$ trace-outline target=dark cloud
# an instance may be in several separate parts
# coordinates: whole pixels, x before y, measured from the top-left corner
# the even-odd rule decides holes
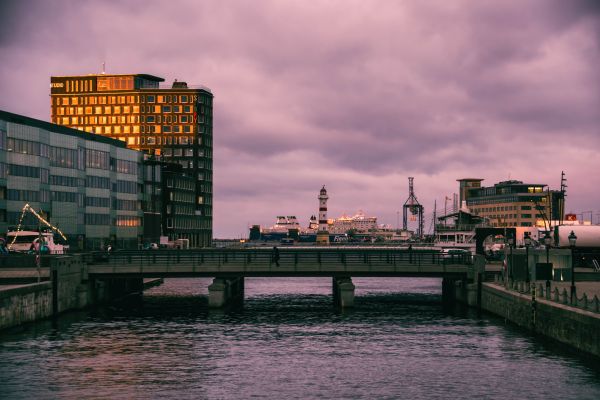
[[[352,213],[361,207],[391,224],[406,196],[406,176],[416,176],[419,197],[430,209],[434,199],[456,192],[456,177],[478,175],[490,184],[508,177],[552,183],[564,168],[570,174],[570,189],[586,186],[568,197],[573,207],[594,208],[589,186],[600,187],[600,178],[589,178],[589,172],[600,167],[591,149],[600,146],[600,73],[600,2],[592,0],[468,1],[399,2],[325,1],[317,4],[298,1],[91,1],[2,1],[1,15],[11,15],[0,28],[0,47],[4,56],[0,69],[0,108],[47,120],[48,116],[48,76],[99,72],[104,60],[110,73],[143,72],[211,87],[215,95],[215,228],[219,236],[245,229],[245,222],[269,223],[279,207],[281,212],[309,216],[316,208],[315,193],[323,183],[332,189],[332,211]]]

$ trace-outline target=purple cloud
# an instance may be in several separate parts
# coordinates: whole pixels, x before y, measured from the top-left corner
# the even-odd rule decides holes
[[[0,109],[48,120],[49,75],[97,73],[106,60],[108,72],[151,74],[209,86],[215,94],[214,150],[215,237],[246,235],[247,223],[271,224],[276,214],[295,214],[303,221],[317,211],[317,191],[324,183],[329,187],[331,216],[363,210],[393,225],[407,195],[407,176],[415,176],[416,192],[429,215],[435,198],[443,206],[443,197],[457,191],[456,179],[468,176],[485,178],[484,185],[509,178],[546,183],[556,189],[561,169],[566,171],[569,182],[568,210],[598,209],[599,160],[593,149],[600,147],[600,73],[600,5],[595,0],[473,2],[385,2],[372,0],[312,2],[288,1],[164,2],[154,1],[2,2],[1,14],[10,16],[0,29],[0,50],[4,56],[0,69]]]

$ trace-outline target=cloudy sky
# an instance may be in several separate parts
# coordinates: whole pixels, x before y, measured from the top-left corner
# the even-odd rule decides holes
[[[216,237],[245,237],[249,223],[272,224],[276,215],[297,215],[302,223],[318,211],[317,191],[325,184],[330,194],[329,215],[353,214],[360,209],[394,226],[408,194],[408,176],[415,176],[416,195],[430,217],[435,199],[442,210],[445,197],[458,191],[456,178],[481,177],[489,185],[508,178],[559,187],[562,169],[568,178],[567,211],[600,213],[600,1],[594,0],[334,1],[226,1],[1,1],[0,50],[0,109],[45,120],[49,119],[49,76],[99,72],[104,61],[108,73],[146,73],[210,87],[214,94],[214,233]]]

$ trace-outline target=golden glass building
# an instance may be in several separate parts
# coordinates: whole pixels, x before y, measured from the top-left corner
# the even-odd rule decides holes
[[[161,86],[162,78],[145,74],[92,74],[76,76],[51,76],[51,122],[83,131],[101,135],[124,141],[127,147],[153,155],[162,160],[182,164],[185,174],[196,177],[196,192],[194,209],[192,215],[187,208],[185,215],[171,209],[173,215],[167,216],[165,229],[174,232],[169,239],[188,239],[193,247],[210,246],[212,238],[212,119],[213,94],[204,86],[190,87],[184,82],[175,82],[167,87]]]

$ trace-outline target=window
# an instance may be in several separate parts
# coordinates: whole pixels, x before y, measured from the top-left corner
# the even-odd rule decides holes
[[[110,179],[106,177],[102,177],[90,175],[89,174],[86,178],[86,187],[91,188],[106,189],[110,189]]]
[[[108,152],[90,149],[86,149],[86,168],[95,168],[107,170],[109,169],[110,157]]]
[[[191,113],[191,106],[187,105],[183,107],[183,111],[186,113]]]
[[[110,223],[110,215],[108,214],[90,214],[86,213],[85,216],[85,224],[88,225],[109,225]]]
[[[166,106],[162,106],[162,112],[165,113],[170,113],[171,111],[171,106],[165,105]]]
[[[173,112],[178,113],[182,112],[181,111],[181,106],[177,105],[173,106]]]
[[[153,95],[149,95],[147,96],[146,97],[146,101],[149,103],[155,103],[155,96]]]
[[[163,134],[164,133],[171,133],[171,126],[166,125],[162,127]]]
[[[188,116],[186,115],[182,115],[180,118],[180,122],[183,123],[187,123],[188,121]]]

